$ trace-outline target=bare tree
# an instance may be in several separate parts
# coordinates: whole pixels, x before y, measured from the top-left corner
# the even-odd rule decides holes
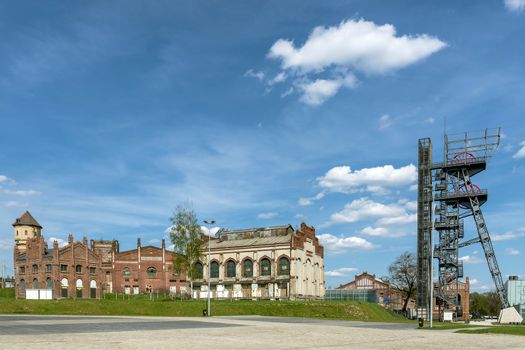
[[[409,300],[415,296],[417,275],[417,264],[415,255],[409,252],[405,252],[396,259],[389,267],[389,277],[388,279],[392,287],[396,289],[402,293],[404,301],[402,310],[406,311]]]
[[[193,280],[197,277],[203,276],[197,276],[196,263],[201,261],[202,255],[202,249],[205,243],[201,228],[198,224],[197,216],[193,210],[183,205],[178,205],[174,214],[170,219],[172,226],[170,232],[171,241],[174,246],[174,268],[177,273],[185,273],[191,284],[191,294],[193,291]]]

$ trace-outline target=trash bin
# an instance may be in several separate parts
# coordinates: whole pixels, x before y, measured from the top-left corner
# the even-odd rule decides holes
[[[204,315],[202,316],[207,316],[208,314],[207,309],[203,309],[202,314]]]
[[[424,320],[423,318],[419,318],[418,321],[419,328],[422,328],[424,324]]]

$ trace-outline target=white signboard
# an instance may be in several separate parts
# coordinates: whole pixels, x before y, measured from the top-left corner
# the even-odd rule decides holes
[[[51,300],[52,298],[52,289],[26,289],[26,299],[35,300]]]
[[[233,287],[233,298],[241,298],[242,296],[242,286],[239,284],[234,284]]]
[[[175,286],[171,286],[169,287],[170,293],[171,295],[175,295],[177,291],[177,287]]]

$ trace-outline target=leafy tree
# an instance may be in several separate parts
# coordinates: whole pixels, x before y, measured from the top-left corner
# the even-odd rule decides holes
[[[409,252],[405,252],[396,259],[389,267],[389,277],[388,279],[392,287],[398,290],[402,293],[404,301],[402,310],[406,311],[409,300],[415,296],[417,275],[417,266],[415,254]]]
[[[495,292],[479,293],[475,292],[470,294],[470,311],[474,318],[479,318],[483,316],[497,316],[499,313],[501,308],[499,296]]]
[[[192,291],[193,289],[193,281],[197,275],[195,266],[197,262],[201,261],[202,255],[202,249],[205,243],[202,233],[201,228],[198,224],[197,216],[193,210],[183,205],[179,205],[170,219],[172,226],[170,232],[170,237],[171,241],[174,246],[174,268],[177,273],[184,272],[190,281]]]

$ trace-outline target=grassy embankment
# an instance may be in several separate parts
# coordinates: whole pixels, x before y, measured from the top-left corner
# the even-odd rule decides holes
[[[48,300],[16,300],[12,294],[5,295],[6,291],[0,291],[0,313],[9,314],[90,315],[154,316],[202,316],[202,310],[206,308],[206,301],[194,301],[165,299],[151,300],[144,295],[123,300],[117,299],[113,296],[100,300],[86,299]],[[253,301],[247,300],[225,301],[212,301],[212,315],[220,316],[250,315],[312,318],[369,321],[394,322],[408,322],[405,318],[386,310],[379,305],[361,302],[315,301]]]
[[[462,329],[455,332],[457,333],[480,334],[503,334],[518,335],[525,336],[525,325],[520,325],[516,326],[492,326],[484,328],[476,329]]]

